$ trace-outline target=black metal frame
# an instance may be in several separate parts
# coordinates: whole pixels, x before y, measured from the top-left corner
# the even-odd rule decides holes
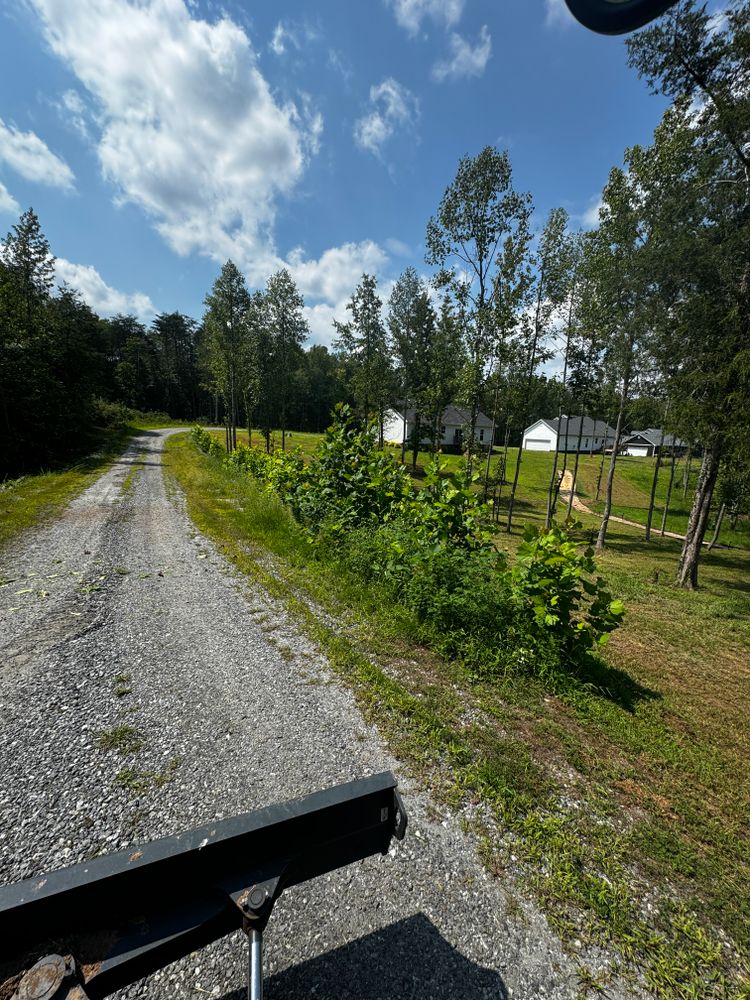
[[[9,962],[0,962],[0,984],[28,972],[43,956],[49,956],[49,968],[32,974],[61,974],[57,954],[69,961],[61,983],[48,997],[98,1000],[241,927],[250,935],[257,961],[262,933],[278,895],[286,888],[378,853],[387,854],[392,838],[403,839],[407,818],[392,774],[387,772],[214,824],[0,888],[0,942]]]
[[[639,28],[661,15],[678,0],[565,0],[572,14],[586,27],[596,32],[606,34],[622,34]]]

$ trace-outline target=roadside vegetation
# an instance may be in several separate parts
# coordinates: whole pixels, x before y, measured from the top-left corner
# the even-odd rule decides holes
[[[237,565],[287,602],[357,694],[365,715],[377,722],[395,753],[429,784],[439,798],[461,811],[492,871],[511,874],[534,893],[581,962],[582,985],[604,991],[609,977],[632,976],[660,997],[747,997],[750,837],[745,757],[749,748],[744,721],[750,708],[746,663],[750,644],[749,553],[717,549],[705,557],[703,590],[691,594],[670,585],[680,543],[657,538],[647,547],[639,530],[613,524],[609,548],[598,561],[611,592],[626,601],[625,627],[612,632],[609,645],[570,651],[570,641],[537,619],[537,569],[543,569],[541,593],[548,596],[555,565],[578,573],[591,528],[574,528],[568,554],[560,531],[494,536],[502,551],[486,539],[491,529],[465,483],[443,475],[441,487],[428,481],[415,497],[431,489],[439,523],[454,526],[437,546],[429,530],[410,524],[406,553],[401,529],[376,504],[358,525],[351,520],[356,497],[400,493],[402,471],[341,419],[310,464],[327,463],[328,519],[305,514],[305,501],[290,495],[309,481],[299,457],[238,448],[231,458],[204,430],[193,433],[205,453],[181,435],[168,444],[168,466],[186,492],[189,514]],[[351,445],[360,451],[359,462],[340,465],[344,476],[360,475],[360,487],[335,490],[333,468]],[[619,957],[602,970],[592,957],[598,944]],[[405,558],[412,569],[402,576],[398,567]],[[421,509],[431,527],[436,512]]]
[[[58,513],[73,499],[94,483],[120,455],[129,438],[141,431],[163,427],[188,427],[185,422],[176,420],[163,413],[137,411],[123,405],[97,401],[97,424],[85,434],[89,454],[70,464],[61,463],[46,470],[0,481],[0,549],[19,534]]]

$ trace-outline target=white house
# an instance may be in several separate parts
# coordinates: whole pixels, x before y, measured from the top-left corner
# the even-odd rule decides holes
[[[615,431],[604,421],[585,417],[564,415],[550,420],[541,419],[526,428],[523,435],[522,446],[524,450],[549,451],[574,452],[577,450],[580,432],[580,451],[588,453],[599,452],[614,447]],[[559,447],[557,445],[558,435],[560,436]]]
[[[443,449],[462,450],[463,441],[467,433],[471,418],[470,410],[449,404],[442,413],[438,445]],[[405,439],[408,444],[415,425],[415,410],[411,408],[388,408],[384,415],[384,442],[401,445]],[[480,411],[477,415],[475,430],[475,439],[480,446],[489,447],[492,433],[492,420]],[[426,446],[431,444],[426,421],[422,420],[420,444]]]
[[[674,449],[675,457],[682,457],[687,453],[688,447],[686,442],[658,428],[650,428],[640,431],[634,431],[623,439],[620,448],[620,453],[629,456],[651,457],[659,453],[672,455]]]

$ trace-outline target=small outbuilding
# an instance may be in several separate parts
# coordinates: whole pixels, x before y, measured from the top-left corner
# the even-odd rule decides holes
[[[470,428],[471,414],[470,409],[450,405],[442,412],[438,445],[444,451],[461,451]],[[400,445],[405,441],[409,444],[414,430],[416,412],[414,408],[393,407],[386,410],[384,415],[383,436],[386,443]],[[479,410],[477,416],[475,430],[475,441],[482,447],[489,448],[492,434],[492,420]],[[426,420],[422,419],[420,445],[428,447],[432,442],[427,430]]]
[[[564,415],[559,418],[541,419],[526,428],[523,435],[522,446],[524,450],[553,452],[557,450],[561,452],[575,452],[578,448],[585,453],[595,453],[614,447],[615,431],[604,421],[582,416]]]
[[[644,430],[634,431],[623,439],[620,446],[620,454],[636,457],[652,457],[661,451],[662,455],[674,455],[679,458],[686,456],[689,446],[686,442],[660,429],[650,428]]]

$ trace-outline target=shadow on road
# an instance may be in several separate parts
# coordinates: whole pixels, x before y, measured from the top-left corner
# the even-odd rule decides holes
[[[264,986],[264,1000],[307,1000],[311,997],[321,1000],[429,1000],[507,1000],[508,993],[500,975],[468,960],[448,944],[428,918],[420,913],[266,979]],[[223,995],[222,1000],[246,1000],[246,990]]]

